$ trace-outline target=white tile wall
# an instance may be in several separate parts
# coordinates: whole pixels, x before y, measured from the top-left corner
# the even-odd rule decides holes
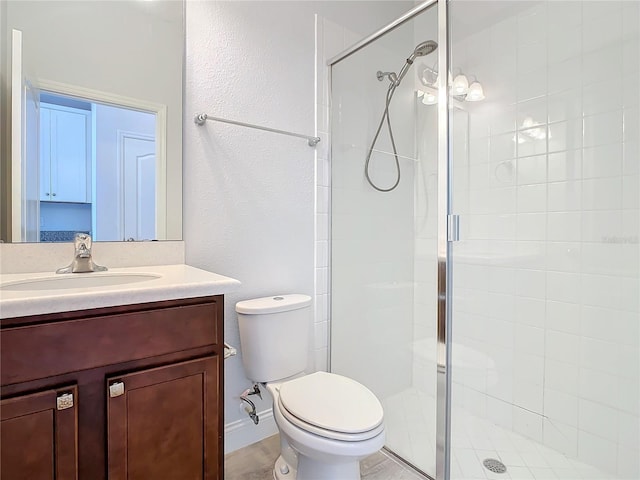
[[[639,272],[640,166],[638,105],[640,58],[640,3],[619,1],[534,1],[505,15],[499,23],[493,17],[467,34],[457,22],[473,11],[472,1],[452,4],[453,37],[452,58],[454,68],[476,75],[485,88],[486,101],[467,105],[469,120],[469,160],[464,169],[454,170],[454,210],[462,215],[463,241],[454,246],[454,348],[473,348],[491,360],[482,374],[454,370],[454,383],[468,388],[455,390],[464,397],[454,401],[553,449],[622,478],[640,478],[638,447],[640,360]],[[526,118],[532,119],[537,130],[548,135],[536,141],[522,125]],[[498,373],[510,370],[513,379],[506,383]],[[485,49],[471,49],[471,44],[482,44]],[[531,459],[536,468],[548,467]],[[513,409],[504,408],[505,400]]]

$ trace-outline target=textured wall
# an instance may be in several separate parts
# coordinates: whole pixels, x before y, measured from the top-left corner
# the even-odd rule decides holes
[[[315,13],[346,23],[364,36],[408,9],[404,2],[187,2],[187,50],[184,141],[185,146],[184,165],[184,234],[189,264],[231,276],[243,282],[241,290],[226,297],[225,316],[226,339],[234,345],[239,345],[234,305],[240,300],[279,293],[304,293],[313,295],[315,291],[315,151],[303,140],[212,122],[197,128],[190,119],[198,112],[313,135],[315,130]],[[238,395],[251,384],[245,377],[240,356],[227,361],[225,367],[225,392],[226,423],[247,418],[239,409]],[[269,408],[269,399],[258,403],[259,410]],[[311,354],[309,369],[315,368]]]

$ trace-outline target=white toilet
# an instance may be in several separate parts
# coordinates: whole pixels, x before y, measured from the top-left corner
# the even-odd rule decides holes
[[[274,465],[274,480],[360,480],[359,461],[383,448],[385,437],[382,406],[373,393],[361,384],[344,376],[323,372],[304,375],[307,363],[311,317],[311,296],[293,294],[243,301],[236,304],[244,368],[248,378],[257,383],[264,383],[273,398],[273,411],[281,441],[281,454]]]

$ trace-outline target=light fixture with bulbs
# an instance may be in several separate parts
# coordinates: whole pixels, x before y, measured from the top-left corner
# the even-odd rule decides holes
[[[473,80],[470,84],[468,77],[463,73],[459,73],[452,79],[449,76],[449,83],[451,86],[451,93],[454,98],[460,101],[475,102],[481,101],[485,99],[483,87],[479,81],[472,76]],[[424,87],[417,91],[418,97],[422,99],[422,104],[431,105],[437,104],[438,100],[438,90],[437,86],[438,78],[438,73],[434,68],[424,67],[420,79]]]

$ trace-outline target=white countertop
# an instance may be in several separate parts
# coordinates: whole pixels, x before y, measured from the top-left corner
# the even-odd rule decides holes
[[[31,315],[78,310],[168,300],[224,294],[236,291],[241,284],[238,280],[182,264],[177,265],[149,266],[110,269],[106,272],[95,272],[83,274],[61,274],[67,276],[89,276],[123,274],[144,274],[155,275],[159,277],[139,282],[105,286],[44,290],[0,291],[0,318],[21,317]],[[36,273],[0,274],[0,284],[55,277],[53,272]]]

